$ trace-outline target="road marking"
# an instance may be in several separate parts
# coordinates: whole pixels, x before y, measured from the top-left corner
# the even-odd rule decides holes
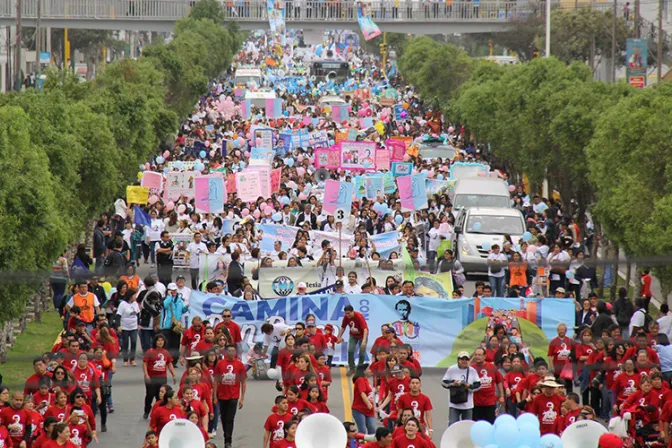
[[[353,420],[352,412],[351,397],[349,383],[349,378],[347,375],[345,366],[340,367],[341,386],[343,399],[344,411],[344,421],[352,422]]]

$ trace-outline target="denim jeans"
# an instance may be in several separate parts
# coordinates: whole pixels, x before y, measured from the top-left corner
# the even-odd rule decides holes
[[[105,397],[107,397],[107,407],[108,409],[113,408],[113,404],[112,393],[111,393]],[[110,371],[108,375],[108,384],[112,385],[113,376],[114,378],[114,374]],[[103,398],[103,403],[105,403],[105,398]]]
[[[137,345],[137,340],[138,330],[122,330],[121,335],[122,338],[121,343],[122,357],[124,362],[134,361],[136,353]]]
[[[151,347],[153,339],[155,334],[154,330],[140,329],[140,339],[141,347],[143,351],[143,354],[147,352]]]
[[[449,426],[450,426],[457,422],[464,420],[472,420],[473,413],[473,409],[458,409],[450,406],[449,411]]]
[[[51,280],[50,283],[53,293],[52,301],[53,301],[54,308],[57,312],[61,308],[62,302],[64,298],[67,285],[67,280]]]
[[[376,430],[376,418],[371,416],[367,416],[357,410],[353,409],[352,413],[359,432],[365,434],[375,434]]]
[[[490,275],[489,280],[492,291],[492,296],[495,297],[501,298],[505,297],[505,292],[506,276],[497,277]]]
[[[213,419],[209,420],[208,429],[208,433],[213,433],[217,431],[218,421],[220,417],[219,414],[219,402],[217,401],[213,401],[214,412],[213,413]]]
[[[354,355],[358,345],[359,345],[359,349],[358,366],[362,366],[364,364],[366,355],[366,347],[362,343],[362,339],[358,339],[350,335],[348,345],[348,363],[350,370],[355,370]]]
[[[155,249],[156,251],[156,246],[158,243],[158,241],[150,241],[149,247],[150,247],[151,264],[156,264],[156,256]]]

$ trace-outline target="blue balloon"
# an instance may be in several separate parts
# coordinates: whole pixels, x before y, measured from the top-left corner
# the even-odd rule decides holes
[[[239,143],[238,140],[233,140],[233,145],[236,149],[237,148],[239,147]]]
[[[287,163],[287,164],[289,167],[293,167],[295,162],[293,158],[288,158]]]
[[[146,170],[145,169],[145,165],[144,164],[140,164],[139,166],[139,170],[142,171]]]
[[[161,164],[166,160],[161,156],[157,156],[156,159],[157,164]]]
[[[482,226],[480,222],[477,222],[473,224],[472,229],[477,232],[480,231],[481,227]]]
[[[168,167],[165,167],[163,171],[166,175],[169,171],[170,171]]]
[[[561,439],[557,435],[553,434],[545,434],[541,439],[539,443],[539,448],[562,448],[563,446]]]
[[[205,151],[200,151],[199,155],[202,159],[206,158],[207,155]]]
[[[517,419],[517,423],[519,428],[520,428],[524,425],[530,424],[531,425],[535,426],[536,428],[540,428],[540,423],[538,417],[531,413],[527,412],[519,415]]]
[[[531,240],[532,236],[533,235],[529,232],[527,231],[523,233],[522,237],[523,241],[527,242]]]
[[[537,446],[541,438],[540,431],[539,427],[531,423],[526,423],[520,424],[519,422],[518,429],[520,437],[520,443],[531,446]]]
[[[241,161],[240,163],[239,161],[239,165],[241,169],[244,169],[246,166],[245,162]]]
[[[566,278],[571,280],[572,279],[576,276],[575,275],[573,271],[566,271]]]
[[[494,424],[495,428],[496,428],[502,425],[516,425],[516,419],[512,416],[509,414],[501,414],[496,419]]]
[[[398,216],[395,216],[394,220],[397,225],[401,225],[401,224],[403,221],[403,217],[400,215],[396,215]]]
[[[444,178],[443,174],[439,174],[436,176],[438,180],[443,180]]]
[[[476,421],[472,426],[470,431],[471,441],[476,445],[484,447],[491,444],[494,440],[494,428],[489,422],[485,421]]]
[[[518,444],[520,437],[515,424],[510,423],[508,424],[502,424],[495,427],[494,435],[495,441],[499,446],[501,448],[515,448]]]
[[[482,249],[486,251],[488,251],[490,250],[492,246],[491,242],[487,241],[483,243],[482,244]]]
[[[279,212],[277,212],[272,215],[272,219],[274,222],[278,222],[282,221],[282,214]]]

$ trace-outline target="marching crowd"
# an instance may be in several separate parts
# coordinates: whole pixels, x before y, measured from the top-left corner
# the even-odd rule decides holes
[[[221,213],[197,214],[193,196],[183,195],[176,201],[154,197],[143,208],[150,221],[140,225],[137,208],[119,198],[112,214],[102,216],[94,229],[92,258],[82,244],[70,265],[64,256],[55,261],[51,280],[55,306],[64,316],[64,334],[53,350],[34,361],[35,374],[28,378],[23,391],[0,388],[0,446],[28,448],[83,448],[107,430],[108,415],[113,412],[112,383],[119,364],[130,367],[141,363],[146,391],[142,415],[149,423],[144,446],[156,446],[163,427],[174,418],[187,418],[196,424],[211,445],[221,420],[225,448],[232,447],[235,415],[244,405],[248,377],[276,373],[278,395],[270,404],[263,440],[264,448],[294,448],[297,424],[308,415],[328,411],[333,348],[348,338],[348,366],[353,385],[352,422],[345,422],[349,448],[433,447],[432,399],[422,393],[422,369],[407,341],[387,323],[375,341],[362,314],[346,305],[341,327],[320,326],[312,314],[293,324],[262,324],[263,343],[247,344],[231,310],[225,308],[217,325],[189,315],[189,298],[194,289],[251,300],[261,300],[253,278],[246,277],[243,265],[293,267],[312,260],[333,271],[334,292],[417,296],[413,282],[391,278],[383,285],[336,267],[338,256],[375,263],[383,270],[386,262],[402,257],[399,250],[382,257],[370,237],[396,231],[416,270],[432,273],[450,272],[455,286],[453,298],[464,298],[465,272],[449,248],[438,258],[440,242],[450,239],[455,219],[448,194],[433,195],[424,210],[403,211],[397,191],[354,200],[349,221],[341,224],[323,209],[324,183],[315,178],[315,146],[294,147],[273,159],[272,167],[282,169],[279,191],[245,204],[230,190]],[[566,325],[561,325],[544,358],[523,350],[517,329],[497,324],[487,329],[485,340],[458,355],[457,364],[447,370],[441,384],[449,391],[450,423],[467,419],[493,421],[497,414],[529,412],[539,417],[541,433],[559,433],[576,420],[632,415],[632,436],[642,440],[659,437],[670,443],[672,355],[669,341],[672,318],[665,307],[657,323],[649,317],[650,274],[644,273],[642,295],[633,308],[624,291],[613,305],[597,299],[595,268],[585,260],[592,246],[591,226],[560,202],[526,193],[524,185],[509,186],[512,206],[523,213],[527,227],[526,237],[517,242],[507,236],[502,246],[491,246],[488,282],[477,282],[474,297],[535,295],[540,267],[548,266],[550,294],[577,303],[573,339]],[[306,81],[294,94],[282,90],[286,114],[270,120],[257,108],[245,119],[238,108],[229,116],[219,111],[217,103],[237,90],[231,79],[217,80],[182,126],[173,143],[141,169],[168,174],[170,163],[195,162],[201,173],[237,173],[250,163],[251,126],[260,123],[273,129],[275,141],[281,132],[301,129],[326,131],[331,145],[339,133],[356,130],[358,140],[384,144],[386,138],[411,137],[413,142],[403,159],[430,179],[444,180],[452,162],[489,163],[487,151],[471,143],[464,128],[444,123],[440,113],[430,110],[398,76],[387,80],[372,57],[359,50],[343,58],[353,62],[350,83]],[[297,60],[292,47],[264,46],[265,36],[252,37],[235,62],[270,69],[271,65],[292,75]],[[279,223],[300,228],[291,249],[261,253],[258,224]],[[323,94],[344,95],[353,115],[379,117],[383,129],[362,127],[358,118],[336,122],[316,101]],[[225,275],[215,281],[199,277],[199,254],[208,252],[226,255]],[[363,94],[380,90],[382,85],[396,89],[407,118],[401,119]],[[311,230],[352,232],[353,244],[340,255],[328,243],[311,237]],[[455,157],[424,159],[416,145],[428,139],[456,147]],[[173,268],[177,248],[170,235],[184,232],[192,238],[184,249],[189,276]],[[332,168],[329,178],[351,182],[352,172]],[[152,273],[143,279],[135,271],[141,263],[151,264]],[[507,180],[507,174],[492,161],[489,174]],[[223,232],[222,220],[234,220],[233,232]],[[308,121],[287,111],[307,113]],[[136,360],[138,338],[143,357]],[[375,441],[363,442],[366,435],[375,434]],[[368,346],[372,363],[364,363]]]

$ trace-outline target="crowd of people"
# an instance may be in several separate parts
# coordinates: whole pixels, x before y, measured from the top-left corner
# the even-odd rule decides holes
[[[338,57],[351,62],[351,79],[339,84],[332,81],[315,82],[306,76],[292,34],[285,45],[265,45],[269,36],[255,33],[237,57],[234,66],[253,65],[273,74],[302,75],[306,80],[294,94],[273,84],[285,103],[283,117],[268,119],[260,108],[245,119],[238,105],[230,116],[221,112],[217,104],[237,92],[233,77],[215,81],[176,135],[175,142],[142,167],[142,172],[169,173],[177,164],[194,163],[201,173],[237,173],[249,166],[253,125],[271,128],[279,149],[271,164],[282,171],[279,188],[270,195],[245,204],[230,190],[221,213],[197,214],[194,197],[186,194],[175,200],[154,196],[142,207],[150,222],[139,224],[137,207],[121,199],[95,225],[91,256],[81,244],[71,264],[61,256],[53,266],[54,305],[64,317],[64,334],[52,351],[35,360],[35,374],[26,380],[25,391],[0,390],[0,439],[10,446],[84,447],[107,430],[108,415],[114,411],[112,382],[119,363],[128,368],[141,364],[146,391],[142,413],[149,426],[144,445],[155,447],[164,426],[175,417],[189,419],[199,427],[206,442],[213,444],[221,420],[225,448],[232,447],[235,416],[244,405],[248,375],[263,377],[267,361],[277,374],[278,395],[269,405],[270,414],[264,425],[263,448],[294,448],[297,424],[308,415],[328,411],[333,349],[348,336],[348,366],[353,385],[352,422],[345,422],[349,447],[434,447],[433,401],[422,393],[422,368],[405,336],[386,323],[375,341],[363,315],[348,304],[341,327],[322,326],[312,314],[291,325],[267,322],[261,328],[264,341],[248,344],[230,308],[223,310],[219,324],[189,315],[192,290],[262,301],[253,276],[245,276],[244,265],[290,268],[312,260],[333,273],[328,283],[336,293],[418,296],[413,281],[389,277],[385,285],[337,267],[339,257],[364,260],[383,269],[407,250],[415,271],[452,274],[455,300],[465,297],[465,271],[450,249],[438,255],[442,241],[450,241],[455,220],[448,192],[431,196],[425,210],[402,211],[399,192],[378,192],[373,198],[356,197],[347,222],[338,223],[323,209],[324,182],[315,178],[315,146],[281,149],[280,134],[299,129],[326,132],[330,146],[342,132],[356,131],[357,141],[370,141],[383,148],[388,138],[409,137],[412,141],[404,160],[429,179],[446,180],[450,165],[462,161],[486,164],[492,176],[508,181],[508,175],[486,150],[471,143],[465,128],[444,122],[440,113],[428,107],[400,77],[386,77],[377,60],[360,49]],[[457,364],[447,370],[441,384],[449,391],[450,423],[469,419],[493,422],[497,414],[529,412],[538,416],[542,433],[559,433],[577,419],[603,419],[628,413],[634,416],[633,437],[670,439],[672,356],[669,341],[672,318],[665,307],[656,323],[648,313],[651,280],[648,271],[644,273],[641,297],[633,308],[625,290],[613,304],[598,299],[596,269],[587,260],[592,244],[591,223],[572,213],[572,205],[526,193],[526,186],[510,184],[511,206],[523,212],[527,228],[525,239],[506,236],[502,245],[492,245],[488,259],[488,282],[477,282],[473,297],[524,297],[540,293],[535,287],[546,276],[549,295],[576,301],[573,339],[567,325],[560,325],[545,358],[525,356],[515,329],[494,324],[484,340],[458,355]],[[258,224],[282,224],[300,229],[291,248],[263,252]],[[353,116],[375,116],[383,129],[363,127],[359,119],[333,120],[327,108],[316,105],[325,94],[343,95]],[[214,280],[200,277],[199,254],[224,254],[223,275]],[[353,243],[340,253],[310,233],[316,230],[350,233]],[[454,158],[423,158],[417,146],[426,140],[439,141],[456,149]],[[374,92],[395,88],[406,118],[401,119],[375,100]],[[396,231],[400,249],[382,256],[370,237]],[[332,168],[327,175],[334,180],[353,181],[353,172]],[[151,273],[143,279],[136,271],[141,264],[150,265]],[[178,253],[185,253],[184,271],[174,267]],[[188,243],[174,243],[173,234],[187,234]],[[222,221],[234,221],[232,232],[224,232]],[[375,441],[363,442],[364,435],[375,435]],[[136,358],[139,338],[143,358]],[[372,363],[364,363],[368,347]],[[298,285],[299,294],[305,293],[306,285]]]

